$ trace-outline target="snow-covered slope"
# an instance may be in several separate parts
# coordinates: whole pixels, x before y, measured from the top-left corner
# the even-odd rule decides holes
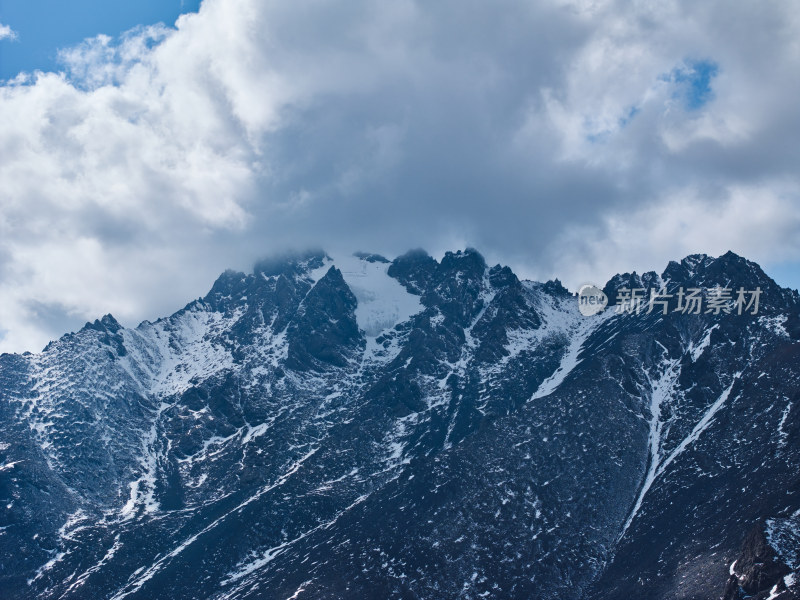
[[[721,257],[691,256],[656,273],[616,275],[603,289],[612,300],[622,286],[710,287],[730,283],[763,290],[761,314],[618,314],[612,309],[587,318],[559,282],[521,282],[507,267],[490,266],[472,249],[435,259],[417,250],[390,261],[376,255],[334,256],[313,252],[260,262],[250,274],[227,271],[207,295],[167,318],[126,330],[109,315],[49,345],[41,354],[0,356],[0,598],[605,598],[794,597],[800,488],[796,466],[800,451],[800,304],[797,294],[777,287],[755,264],[731,254]]]
[[[348,286],[355,296],[358,302],[355,312],[357,323],[368,338],[375,338],[381,333],[407,321],[423,309],[419,297],[408,292],[399,282],[388,275],[389,261],[375,255],[364,255],[360,256],[336,256],[332,262],[341,272]]]

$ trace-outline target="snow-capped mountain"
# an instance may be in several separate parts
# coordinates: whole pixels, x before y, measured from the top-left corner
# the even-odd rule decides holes
[[[632,289],[657,290],[667,298],[657,311],[608,309],[587,318],[561,283],[520,281],[508,267],[491,267],[472,249],[435,259],[416,250],[391,261],[373,254],[333,258],[320,251],[259,262],[251,274],[226,271],[206,295],[167,318],[126,330],[110,314],[48,345],[42,353],[0,356],[0,599],[303,599],[332,598],[786,599],[800,598],[800,304],[798,293],[778,287],[756,264],[730,253],[718,258],[697,254],[669,264],[663,274],[619,274],[605,285],[604,294],[618,305]],[[706,300],[721,287],[734,291],[724,310],[681,311],[684,289],[704,290]],[[760,290],[759,305],[734,308],[738,289]]]

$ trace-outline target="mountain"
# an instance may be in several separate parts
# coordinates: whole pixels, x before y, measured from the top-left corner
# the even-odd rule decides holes
[[[579,300],[558,282],[523,282],[507,267],[489,267],[477,251],[469,249],[436,259],[417,249],[390,261],[374,253],[332,258],[320,250],[257,263],[252,273],[224,272],[206,295],[169,317],[128,330],[108,315],[34,353],[0,355],[0,598],[30,599],[326,599],[343,598],[697,599],[798,599],[800,590],[800,296],[775,284],[758,265],[732,253],[716,258],[697,254],[669,264],[662,274],[617,274],[602,289],[615,306],[587,318],[579,310]],[[663,304],[622,310],[635,288],[662,294]],[[702,311],[684,310],[691,289],[707,303]]]

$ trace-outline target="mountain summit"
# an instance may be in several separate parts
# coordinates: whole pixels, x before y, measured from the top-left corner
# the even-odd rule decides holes
[[[109,314],[29,355],[0,355],[0,597],[27,599],[269,599],[368,598],[681,599],[708,598],[800,599],[800,297],[774,283],[757,264],[731,253],[718,258],[697,254],[669,264],[662,274],[618,274],[602,288],[612,304],[636,288],[670,297],[659,310],[608,309],[586,318],[561,283],[521,281],[508,267],[490,266],[474,248],[435,259],[418,249],[392,260],[368,253],[332,258],[321,250],[260,261],[250,274],[226,271],[205,295],[169,317],[127,330]],[[717,306],[717,310],[682,311],[684,295],[691,288]],[[736,310],[737,291],[758,294],[758,303]]]

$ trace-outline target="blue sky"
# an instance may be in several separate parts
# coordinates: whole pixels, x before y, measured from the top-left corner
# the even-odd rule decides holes
[[[692,60],[680,68],[676,68],[664,79],[676,84],[675,96],[682,98],[688,110],[697,110],[713,99],[712,80],[718,75],[719,67],[711,60]]]
[[[57,53],[58,49],[75,45],[85,39],[102,33],[113,37],[138,25],[147,25],[161,22],[172,26],[180,14],[197,10],[201,0],[0,0],[0,23],[11,28],[17,35],[16,40],[0,40],[0,79],[9,79],[21,71],[58,71]]]

